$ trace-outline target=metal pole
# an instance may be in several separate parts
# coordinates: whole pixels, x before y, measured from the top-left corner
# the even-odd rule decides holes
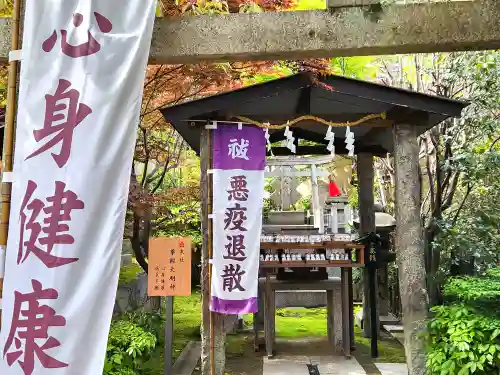
[[[3,154],[3,168],[2,172],[13,172],[13,166],[14,131],[17,103],[17,99],[18,61],[10,61],[9,64],[6,119],[4,133]],[[1,183],[1,200],[0,229],[0,247],[5,248],[7,244],[10,211],[11,193],[11,183]],[[20,43],[20,27],[21,5],[21,0],[14,0],[13,6],[12,29],[11,50],[18,50]],[[3,277],[0,272],[0,300],[3,295]],[[0,264],[0,269],[4,268],[5,264]],[[1,327],[1,314],[0,316],[0,329]]]
[[[174,297],[166,297],[166,311],[165,332],[164,355],[164,375],[172,375],[172,370],[173,362],[172,364],[173,350],[173,315],[174,301]]]
[[[376,287],[376,265],[373,261],[368,264],[368,271],[370,290],[370,297],[369,295],[370,303],[370,308],[371,330],[371,354],[372,358],[378,358],[378,352],[377,333],[378,329],[377,324],[377,314]]]

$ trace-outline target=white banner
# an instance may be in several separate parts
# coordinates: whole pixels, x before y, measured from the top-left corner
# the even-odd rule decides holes
[[[242,314],[256,312],[259,264],[260,242],[260,236],[262,225],[262,204],[264,189],[264,171],[232,170],[214,170],[213,179],[214,188],[213,201],[213,210],[214,214],[213,223],[214,232],[213,239],[213,272],[211,305],[212,311],[228,314]],[[230,195],[242,198],[241,200],[230,199]]]
[[[63,0],[27,0],[24,27],[18,119],[16,133],[13,191],[4,285],[2,327],[0,338],[0,375],[102,375],[109,329],[117,287],[127,197],[145,73],[154,21],[156,0]]]

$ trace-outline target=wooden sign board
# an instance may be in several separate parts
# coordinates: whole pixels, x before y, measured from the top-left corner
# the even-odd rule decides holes
[[[191,295],[191,238],[158,237],[150,239],[149,244],[148,269],[148,296],[187,296]]]

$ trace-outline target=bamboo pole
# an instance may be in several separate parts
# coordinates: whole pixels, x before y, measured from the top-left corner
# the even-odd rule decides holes
[[[17,98],[18,61],[9,61],[6,121],[4,131],[3,154],[3,166],[2,173],[13,171],[14,130],[15,123]],[[11,197],[11,183],[2,182],[1,194],[0,235],[0,247],[6,248],[8,235]],[[18,50],[20,45],[20,28],[21,0],[14,0],[13,7],[12,28],[11,51]],[[0,300],[3,296],[3,275],[0,278]],[[0,268],[2,268],[6,265],[1,263]],[[0,330],[1,328],[1,314],[0,316]]]
[[[213,219],[208,221],[208,246],[209,268],[208,272],[209,278],[209,289],[210,301],[212,294],[212,275],[213,243]],[[210,309],[210,375],[215,375],[215,359],[214,336],[214,314]],[[213,174],[207,174],[208,194],[208,214],[213,214]],[[208,169],[212,169],[213,159],[211,142],[212,140],[212,133],[209,129],[207,138],[208,158]]]

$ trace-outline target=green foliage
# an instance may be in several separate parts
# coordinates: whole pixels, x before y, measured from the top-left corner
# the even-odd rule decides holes
[[[332,58],[330,61],[329,68],[334,72],[343,76],[351,78],[369,80],[374,80],[376,77],[379,69],[376,64],[377,58],[369,56],[362,56],[360,57],[342,57]]]
[[[4,18],[10,17],[8,18],[12,17],[13,11],[13,0],[0,0],[0,17],[6,17]]]
[[[348,203],[350,207],[357,209],[359,204],[358,189],[357,185],[356,187],[349,189],[348,196]]]
[[[138,264],[134,263],[132,263],[132,264],[121,267],[119,277],[119,285],[125,285],[129,284],[135,280],[137,279],[137,274],[143,272],[143,270]]]
[[[298,0],[297,5],[293,10],[317,10],[326,9],[326,1],[324,0]]]
[[[498,275],[500,268],[492,269],[487,275],[476,277],[471,277],[451,278],[444,287],[444,291],[443,293],[446,299],[451,302],[464,302],[485,312],[494,311],[496,307],[500,306],[500,278]]]
[[[120,320],[112,323],[108,340],[107,352],[103,375],[134,375],[139,373],[137,371],[141,364],[148,359],[156,346],[157,340],[154,334],[147,332],[142,328],[133,322],[126,320]]]
[[[327,337],[327,313],[326,308],[279,308],[276,312],[276,333],[277,337],[292,339],[311,337]],[[388,363],[401,363],[405,362],[404,353],[404,348],[395,339],[383,337],[378,340],[379,356],[377,361]],[[365,338],[362,330],[356,326],[355,329],[356,355],[357,359],[364,358],[370,358],[370,338]],[[245,315],[245,321],[246,325],[250,325],[252,321],[251,315]],[[354,306],[355,311],[362,307]]]
[[[163,334],[164,321],[162,316],[157,312],[134,311],[125,313],[123,319],[135,324],[147,332],[154,334],[159,342]]]
[[[253,74],[244,78],[243,81],[243,85],[245,86],[263,83],[273,80],[292,75],[297,72],[290,65],[285,62],[277,62],[268,70],[257,74]]]
[[[294,206],[295,210],[300,211],[304,211],[311,210],[312,204],[312,197],[310,196],[303,196],[296,202]]]
[[[440,286],[447,275],[482,273],[500,260],[500,213],[497,209],[500,205],[500,155],[498,147],[500,135],[500,73],[500,51],[485,51],[434,55],[431,68],[423,64],[429,72],[423,76],[436,77],[431,92],[455,99],[467,100],[471,103],[463,111],[460,119],[449,120],[440,125],[431,134],[441,132],[437,144],[439,148],[439,164],[443,187],[445,181],[448,188],[442,191],[440,200],[430,197],[422,207],[424,224],[435,237],[428,237],[433,243],[427,256],[429,266],[432,259],[439,259],[439,269],[432,270],[432,280]],[[423,184],[429,186],[428,176],[433,176],[433,184],[436,185],[437,175],[432,168],[423,175]],[[442,206],[436,209],[436,201]],[[424,190],[422,196],[430,195]],[[431,256],[430,252],[440,256]]]
[[[199,292],[194,292],[190,297],[175,297],[174,302],[174,325],[173,348],[173,361],[175,361],[189,341],[196,340],[200,340],[201,298]],[[140,366],[139,375],[163,375],[164,347],[164,320],[163,316],[152,314],[138,313],[133,314],[128,314],[135,322],[145,329],[158,332],[158,344],[154,352],[147,361]]]
[[[500,212],[498,208],[500,204],[500,192],[498,188],[500,181],[500,152],[483,148],[478,146],[473,150],[456,155],[453,159],[454,168],[463,172],[463,179],[462,183],[465,191],[462,198],[464,204],[438,222],[440,229],[440,233],[433,245],[435,249],[440,251],[443,259],[452,264],[457,264],[461,261],[474,258],[474,272],[482,272],[497,263],[500,258]]]
[[[183,1],[175,0],[175,4],[181,8],[182,13],[186,13],[196,15],[205,15],[228,14],[229,12],[227,2],[222,1],[199,0],[194,2],[188,1]]]
[[[187,205],[173,205],[169,207],[171,214],[170,219],[165,221],[165,222],[155,234],[156,236],[179,237],[190,237],[195,248],[200,248],[202,243],[200,213],[200,202],[194,202]]]
[[[272,198],[264,198],[263,201],[263,211],[262,213],[264,222],[267,222],[267,220],[269,216],[269,212],[277,210],[277,206]]]
[[[432,311],[436,314],[429,324],[430,348],[427,358],[427,365],[430,375],[465,375],[474,374],[483,375],[498,374],[500,370],[500,318],[478,315],[473,308],[463,305],[433,307]]]
[[[427,366],[430,375],[467,375],[472,374],[487,375],[500,373],[500,317],[497,311],[500,300],[500,267],[489,271],[486,275],[478,277],[454,278],[448,281],[444,289],[444,296],[451,305],[436,306],[431,310],[435,315],[429,323],[428,328],[429,349],[427,359]]]
[[[487,271],[486,274],[487,276],[496,278],[500,278],[500,267],[495,267],[497,268],[493,268]]]

